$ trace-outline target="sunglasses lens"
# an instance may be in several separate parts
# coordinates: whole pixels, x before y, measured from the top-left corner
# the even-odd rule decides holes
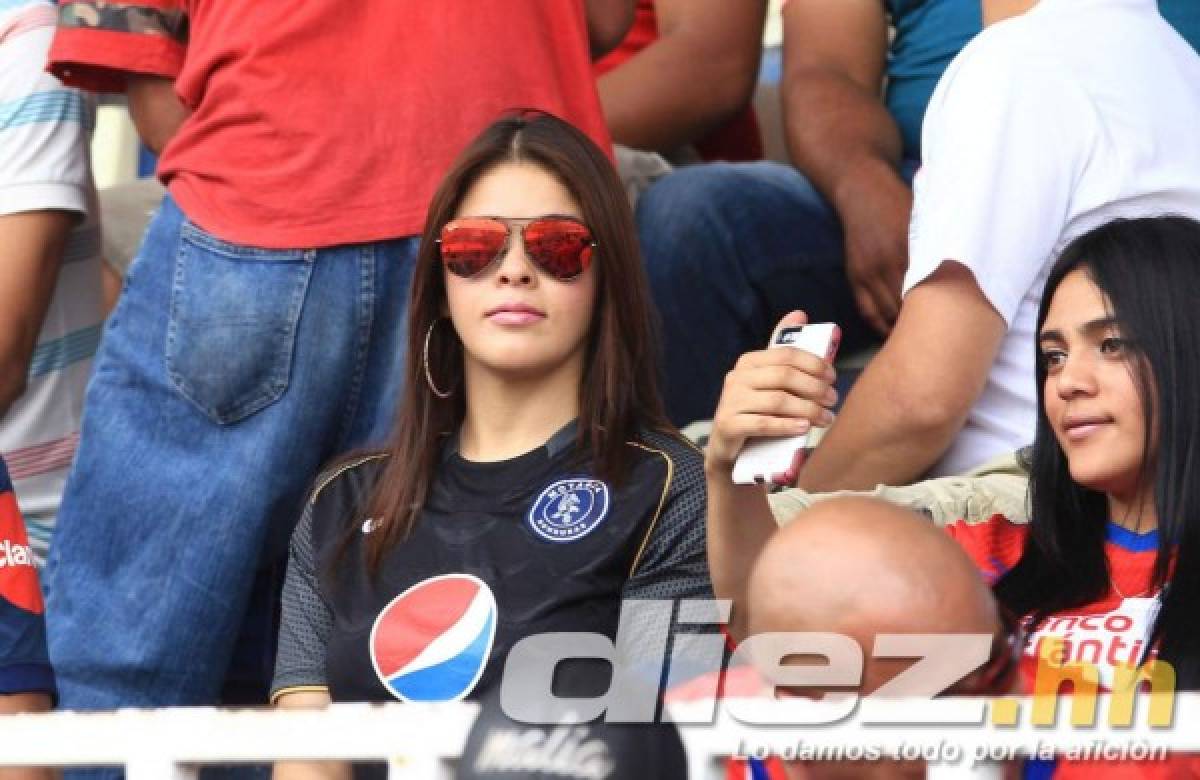
[[[471,277],[481,272],[496,259],[503,249],[508,238],[508,230],[505,224],[494,220],[469,218],[448,222],[441,231],[441,256],[446,269],[460,277]]]
[[[591,261],[593,239],[587,227],[579,222],[562,219],[545,219],[532,222],[524,229],[525,251],[539,269],[555,279],[565,281],[577,277],[586,270]]]

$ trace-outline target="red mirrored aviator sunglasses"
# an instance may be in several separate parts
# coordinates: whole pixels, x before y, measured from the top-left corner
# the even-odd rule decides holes
[[[529,220],[509,219],[497,217],[466,217],[452,220],[443,227],[437,241],[445,268],[456,275],[465,278],[476,276],[490,266],[508,250],[510,238],[514,231],[523,238],[526,255],[540,271],[559,281],[569,281],[581,275],[590,265],[596,244],[587,226],[577,219],[559,216],[548,216]]]

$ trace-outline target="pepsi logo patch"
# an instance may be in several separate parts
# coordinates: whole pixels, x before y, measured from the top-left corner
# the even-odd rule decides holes
[[[581,477],[559,480],[546,487],[538,497],[529,511],[527,519],[530,528],[540,537],[550,542],[573,542],[585,536],[596,528],[607,517],[609,509],[609,488],[603,481]]]
[[[430,578],[410,587],[390,602],[377,617],[370,635],[371,661],[381,682],[399,700],[416,702],[458,701],[471,693],[487,664],[496,631],[498,611],[494,595],[488,585],[478,578],[468,574],[449,574]]]

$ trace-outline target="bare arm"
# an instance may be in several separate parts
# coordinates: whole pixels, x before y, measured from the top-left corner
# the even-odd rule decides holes
[[[159,76],[135,74],[128,74],[126,87],[130,114],[140,137],[144,144],[156,154],[160,154],[167,143],[174,135],[190,113],[176,95],[172,80]]]
[[[50,696],[44,693],[22,693],[16,694],[0,695],[0,715],[27,713],[49,712],[53,708]]]
[[[597,58],[615,48],[625,36],[631,26],[634,16],[635,0],[584,0],[587,19],[592,56]]]
[[[747,579],[755,559],[777,527],[768,505],[764,488],[757,485],[738,485],[731,482],[729,469],[706,461],[706,478],[708,495],[707,546],[709,567],[715,598],[732,600],[732,611],[726,629],[735,642],[741,642],[746,636],[745,592]]]
[[[822,492],[844,489],[867,490],[879,484],[906,485],[924,476],[953,441],[982,390],[1006,330],[1006,323],[980,290],[971,271],[957,262],[947,262],[908,294],[895,329],[878,355],[873,359],[848,396],[839,417],[800,472],[799,486],[809,491]]]
[[[598,86],[605,115],[615,141],[639,149],[667,151],[692,142],[728,120],[749,103],[756,83],[766,5],[765,0],[658,0],[654,3],[660,37],[639,53],[599,79]]]
[[[754,560],[777,526],[762,487],[755,485],[739,485],[732,483],[732,468],[738,453],[748,437],[768,435],[794,435],[806,432],[811,426],[829,424],[828,408],[837,400],[831,385],[834,378],[833,369],[814,355],[791,349],[768,349],[743,355],[726,379],[714,418],[705,460],[707,492],[707,548],[711,580],[716,598],[733,600],[732,616],[727,629],[736,642],[746,637],[745,586]],[[801,312],[785,316],[779,327],[802,324],[807,320]]]
[[[275,765],[272,777],[276,780],[349,780],[352,774],[348,762],[282,762]],[[329,693],[305,691],[281,694],[276,700],[275,705],[276,709],[324,709],[331,703]]]
[[[42,693],[26,693],[22,694],[0,695],[0,715],[23,713],[30,713],[49,712],[52,708],[52,703],[49,695]],[[52,780],[61,776],[58,771],[44,768],[0,768],[0,780]]]
[[[888,21],[882,0],[790,0],[784,10],[784,113],[787,142],[792,160],[835,207],[844,227],[847,271],[860,310],[868,321],[882,333],[888,332],[898,312],[903,274],[907,264],[907,229],[912,200],[910,189],[897,172],[903,148],[899,129],[881,99],[888,47]]]
[[[69,231],[79,217],[78,213],[59,210],[39,210],[0,216],[0,291],[0,418],[6,413],[10,405],[24,392],[31,360],[40,330],[55,287],[60,264]]]

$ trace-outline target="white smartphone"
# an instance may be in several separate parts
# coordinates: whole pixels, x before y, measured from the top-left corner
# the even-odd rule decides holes
[[[790,436],[756,438],[748,440],[736,459],[732,475],[733,481],[738,484],[766,483],[771,484],[791,484],[795,481],[805,450],[808,445],[809,433]],[[840,340],[840,330],[837,325],[830,323],[818,323],[808,325],[788,327],[781,330],[771,345],[772,348],[783,347],[802,349],[829,361],[834,360]]]

